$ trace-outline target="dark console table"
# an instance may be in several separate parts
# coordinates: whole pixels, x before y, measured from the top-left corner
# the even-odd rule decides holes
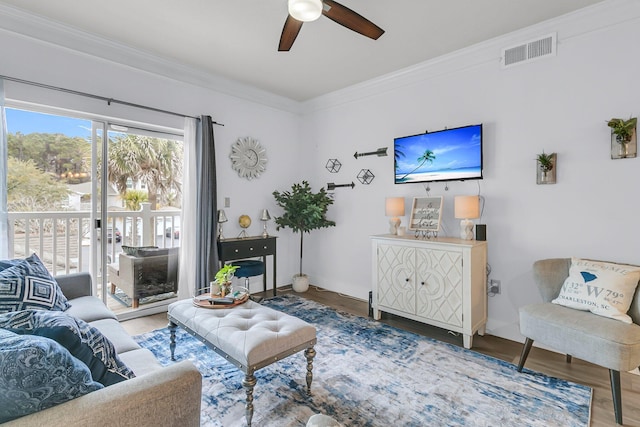
[[[237,260],[258,257],[262,257],[265,267],[265,273],[263,276],[263,285],[265,294],[267,290],[267,269],[266,256],[272,256],[273,264],[273,295],[276,296],[276,236],[270,236],[266,237],[258,236],[251,236],[253,237],[224,239],[217,242],[219,259],[222,265],[227,261]]]

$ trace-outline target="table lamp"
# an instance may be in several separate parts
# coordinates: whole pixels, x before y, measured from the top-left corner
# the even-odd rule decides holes
[[[461,220],[460,224],[461,230],[460,237],[465,240],[473,240],[473,222],[470,220],[479,218],[480,209],[479,196],[455,196],[454,203],[454,217]]]
[[[263,238],[269,237],[267,229],[267,221],[271,219],[270,215],[267,209],[263,209],[261,215],[260,220],[263,221],[264,226],[262,236]]]
[[[222,210],[218,210],[217,214],[218,230],[218,239],[223,241],[224,237],[222,233],[222,225],[223,223],[228,221],[224,210],[220,209]]]
[[[389,233],[395,235],[396,235],[401,222],[399,216],[404,216],[405,212],[404,197],[387,197],[385,206],[386,216],[391,218],[389,221],[390,226]]]

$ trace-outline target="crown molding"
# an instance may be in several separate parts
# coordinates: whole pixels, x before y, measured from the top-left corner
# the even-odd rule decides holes
[[[614,26],[640,20],[640,3],[636,0],[607,0],[603,2],[527,27],[523,28],[418,64],[306,101],[301,103],[301,114],[307,114],[374,97],[437,78],[443,75],[450,75],[494,63],[497,68],[501,67],[501,49],[552,32],[558,32],[558,43],[569,43],[571,40],[596,31],[602,31]]]
[[[140,50],[73,28],[55,21],[49,20],[8,5],[0,4],[0,28],[13,33],[44,43],[68,49],[83,55],[102,59],[135,69],[165,77],[177,81],[202,87],[233,97],[264,105],[276,109],[296,113],[300,112],[300,103],[296,101],[221,76],[203,72]]]
[[[449,74],[461,72],[495,62],[496,67],[500,67],[500,53],[502,48],[551,32],[558,32],[558,44],[567,43],[573,38],[596,31],[602,31],[612,26],[640,19],[640,3],[635,0],[606,0],[596,4],[529,27],[524,28],[430,60],[306,101],[300,102],[265,91],[221,76],[203,72],[140,50],[132,48],[26,12],[11,6],[0,4],[0,28],[40,42],[72,50],[77,53],[105,60],[184,83],[195,85],[237,98],[296,114],[306,114],[377,96]]]

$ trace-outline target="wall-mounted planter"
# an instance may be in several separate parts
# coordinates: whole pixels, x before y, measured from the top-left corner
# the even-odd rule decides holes
[[[536,183],[541,185],[544,184],[556,184],[557,157],[556,153],[547,154],[543,153],[537,156],[536,163],[537,176]]]
[[[607,122],[608,125],[611,129],[611,159],[635,158],[637,154],[637,141],[636,130],[637,118],[632,117],[627,120],[615,118],[613,118]]]
[[[619,142],[619,138],[612,131],[611,138],[611,159],[635,158],[637,155],[637,140],[635,128],[630,141],[626,142]]]

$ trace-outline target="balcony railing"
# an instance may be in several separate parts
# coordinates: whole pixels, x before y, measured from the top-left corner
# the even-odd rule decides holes
[[[89,271],[91,244],[91,233],[95,233],[97,243],[101,237],[100,229],[92,227],[91,211],[67,211],[63,212],[9,212],[9,254],[11,258],[28,256],[35,251],[53,275]],[[116,260],[122,245],[172,247],[179,246],[180,210],[150,210],[150,203],[142,203],[141,211],[109,211],[107,222],[107,263]]]

